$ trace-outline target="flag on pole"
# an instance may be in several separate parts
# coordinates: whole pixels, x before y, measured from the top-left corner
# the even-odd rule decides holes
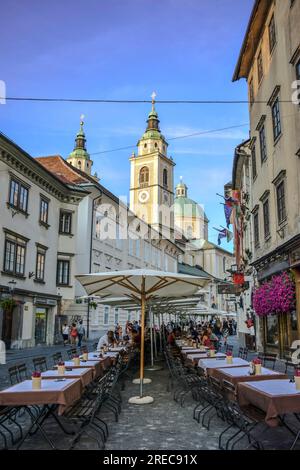
[[[218,245],[221,245],[221,240],[224,238],[228,239],[227,240],[227,242],[230,242],[233,238],[233,233],[227,229],[223,227],[220,227],[223,229],[218,229],[214,227],[215,230],[219,232],[218,239]]]
[[[218,244],[219,246],[221,245],[221,241],[223,238],[227,238],[227,229],[225,229],[221,231],[219,230],[218,240]]]

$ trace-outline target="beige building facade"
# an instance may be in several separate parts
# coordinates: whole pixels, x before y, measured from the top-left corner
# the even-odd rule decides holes
[[[292,272],[295,278],[297,305],[295,311],[287,315],[271,315],[259,321],[258,327],[260,344],[266,351],[275,351],[282,356],[288,351],[293,340],[300,337],[300,160],[300,107],[296,100],[296,80],[300,80],[300,0],[288,1],[257,0],[254,5],[242,48],[234,75],[234,80],[245,78],[248,84],[250,122],[252,179],[251,185],[252,193],[251,207],[253,234],[253,254],[252,265],[255,271],[255,282],[257,286],[279,272]]]

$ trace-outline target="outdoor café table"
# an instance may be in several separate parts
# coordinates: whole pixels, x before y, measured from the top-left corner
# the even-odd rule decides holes
[[[199,360],[206,359],[210,361],[215,359],[218,358],[222,359],[226,358],[226,355],[222,353],[216,353],[214,357],[210,357],[207,352],[203,352],[205,353],[188,354],[186,358],[192,361],[197,364],[198,364]]]
[[[295,383],[291,383],[287,378],[283,380],[267,380],[263,381],[238,383],[237,388],[237,393],[238,401],[240,406],[247,406],[250,404],[255,406],[266,413],[265,422],[271,427],[277,426],[280,422],[286,426],[291,432],[293,432],[286,424],[284,421],[284,414],[300,413],[300,390],[296,390]]]
[[[207,353],[207,349],[203,350],[196,348],[190,348],[188,349],[180,351],[185,355],[189,354],[198,353],[206,354]]]
[[[229,367],[230,368],[234,367],[249,366],[249,362],[240,358],[236,357],[238,358],[233,358],[233,360],[232,364],[227,364],[226,358],[217,359],[213,358],[204,358],[199,360],[198,365],[201,368],[207,370],[208,375],[209,374],[211,369],[220,368],[225,368]]]
[[[99,351],[95,351],[93,352],[89,352],[88,355],[88,361],[100,361],[101,363],[105,362],[106,363],[105,366],[110,365],[110,360],[109,356],[104,357],[105,355],[101,357],[99,356],[100,352]]]
[[[0,406],[25,407],[28,413],[31,417],[31,425],[19,443],[17,448],[20,448],[22,444],[33,429],[37,426],[44,438],[53,449],[55,446],[44,430],[42,426],[47,417],[51,415],[55,420],[59,426],[66,434],[71,434],[63,426],[58,416],[62,415],[67,408],[81,398],[81,383],[80,379],[62,379],[48,380],[42,380],[41,385],[41,389],[32,389],[32,380],[26,380],[10,387],[0,392]],[[37,416],[29,408],[34,405],[41,405]]]
[[[82,384],[82,387],[86,387],[93,379],[93,372],[92,368],[76,368],[71,370],[65,370],[65,373],[62,375],[58,375],[58,373],[57,369],[48,370],[44,372],[41,373],[42,379],[48,379],[67,378],[65,379],[75,378],[80,379]]]
[[[238,383],[242,382],[267,380],[286,379],[288,378],[286,374],[282,373],[266,368],[262,367],[261,370],[261,374],[257,375],[250,375],[249,370],[249,365],[244,367],[227,367],[223,368],[209,369],[209,375],[215,377],[221,381],[225,380],[230,383],[236,387]]]
[[[78,368],[91,368],[93,371],[93,378],[97,378],[103,375],[103,370],[101,366],[100,357],[98,360],[88,361],[80,361],[80,365],[76,366],[72,360],[70,361],[65,361],[65,367],[68,368],[73,369],[71,370]]]

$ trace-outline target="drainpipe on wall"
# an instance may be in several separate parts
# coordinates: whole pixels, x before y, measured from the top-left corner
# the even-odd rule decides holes
[[[94,214],[95,208],[95,201],[100,198],[102,197],[102,192],[103,191],[99,190],[99,194],[95,197],[92,200],[92,214],[91,221],[90,240],[90,250],[89,269],[89,273],[91,273],[92,267],[92,256],[93,236]],[[87,317],[87,339],[89,338],[90,310],[90,298],[88,298]]]

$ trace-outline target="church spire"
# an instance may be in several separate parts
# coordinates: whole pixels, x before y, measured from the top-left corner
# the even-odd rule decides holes
[[[155,109],[155,99],[157,95],[154,91],[151,96],[152,100],[152,107],[151,111],[148,116],[147,123],[147,127],[146,131],[151,130],[157,130],[159,133],[160,131],[159,126],[159,122],[158,115]]]
[[[75,141],[75,145],[74,150],[79,149],[87,150],[86,149],[86,140],[84,130],[83,128],[84,124],[84,116],[83,113],[80,117],[80,128],[77,134]]]
[[[76,168],[83,171],[89,175],[91,175],[91,168],[93,163],[88,152],[86,148],[86,139],[84,129],[84,115],[80,115],[80,128],[76,135],[74,148],[72,152],[68,155],[67,162]]]

